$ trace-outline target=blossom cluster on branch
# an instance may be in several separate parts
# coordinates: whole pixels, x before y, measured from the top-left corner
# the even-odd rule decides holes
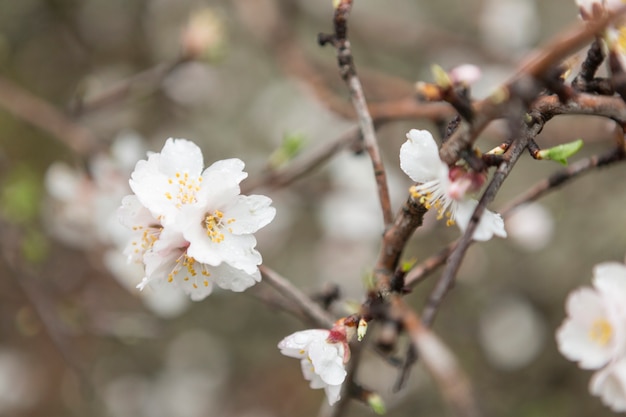
[[[256,240],[253,234],[273,220],[275,212],[268,197],[257,195],[241,196],[239,183],[248,175],[243,171],[244,163],[238,159],[229,159],[216,162],[203,170],[203,158],[200,148],[192,142],[182,139],[168,139],[162,151],[150,154],[147,160],[138,161],[129,183],[134,194],[126,196],[119,211],[120,221],[133,231],[133,236],[125,251],[131,261],[142,263],[145,267],[145,276],[137,288],[143,289],[146,285],[172,284],[177,285],[194,300],[200,300],[211,294],[214,284],[224,289],[240,293],[262,279],[258,267],[262,260],[260,253],[255,249]]]

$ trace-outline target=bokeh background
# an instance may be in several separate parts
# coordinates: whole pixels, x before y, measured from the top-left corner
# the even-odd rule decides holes
[[[114,215],[135,162],[149,150],[159,151],[169,136],[193,139],[203,150],[206,164],[228,157],[243,158],[252,179],[282,162],[277,151],[285,141],[302,145],[302,154],[332,140],[355,126],[354,120],[337,109],[349,108],[347,93],[336,71],[334,50],[317,46],[316,33],[331,31],[332,6],[329,0],[0,0],[0,404],[0,416],[67,416],[160,417],[240,416],[285,417],[317,415],[324,393],[310,390],[301,375],[298,362],[280,355],[275,345],[285,335],[309,326],[281,310],[278,296],[264,282],[241,295],[218,290],[203,302],[192,303],[180,294],[134,290],[143,272],[126,265],[118,249],[125,238]],[[456,286],[442,307],[434,328],[459,357],[489,415],[519,417],[612,415],[586,391],[590,374],[559,356],[553,334],[564,318],[564,298],[574,287],[590,284],[592,266],[602,261],[623,260],[626,246],[624,168],[617,166],[590,174],[506,220],[510,238],[471,247]],[[577,20],[574,1],[490,0],[357,0],[350,21],[350,39],[368,99],[373,102],[411,96],[415,80],[429,80],[432,62],[450,68],[467,62],[481,66],[482,77],[473,90],[479,98],[510,75],[523,55]],[[363,300],[364,280],[376,257],[381,226],[370,165],[366,157],[344,150],[305,178],[284,189],[261,188],[256,191],[272,196],[279,215],[257,237],[265,263],[313,295],[338,285],[342,296],[332,309],[340,315],[349,303]],[[398,372],[376,355],[367,352],[358,380],[381,393],[392,416],[448,415],[427,374],[417,364],[406,387],[395,394],[391,389]],[[599,153],[611,146],[611,122],[589,117],[561,117],[549,123],[539,140],[545,147],[583,137],[587,143],[578,157]],[[378,131],[390,177],[395,209],[403,202],[409,182],[398,166],[398,151],[408,128],[436,128],[430,120],[406,120],[386,124]],[[523,157],[494,203],[495,209],[560,167]],[[458,236],[457,228],[447,228],[430,217],[404,254],[407,259],[423,260]],[[420,309],[440,270],[406,297]],[[502,141],[503,129],[496,123],[480,140],[479,146],[486,151]],[[353,403],[348,416],[373,415],[364,405]]]

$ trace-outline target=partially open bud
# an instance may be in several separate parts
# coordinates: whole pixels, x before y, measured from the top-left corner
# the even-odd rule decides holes
[[[204,8],[192,14],[188,23],[181,36],[181,43],[183,55],[187,58],[192,59],[199,59],[214,60],[221,56],[225,48],[225,37],[224,24],[218,15],[211,8]]]
[[[358,325],[357,332],[357,340],[360,341],[365,337],[367,330],[368,325],[367,321],[362,318],[361,318]]]

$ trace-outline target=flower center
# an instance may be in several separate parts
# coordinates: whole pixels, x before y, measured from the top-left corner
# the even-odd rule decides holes
[[[589,336],[592,341],[602,346],[606,346],[610,341],[612,337],[613,330],[611,325],[606,319],[602,318],[596,320],[593,322],[589,331]]]
[[[209,285],[208,277],[210,277],[210,273],[203,264],[199,264],[201,269],[199,277],[196,268],[196,262],[194,258],[189,256],[185,253],[177,259],[174,269],[168,275],[168,282],[173,282],[176,275],[180,273],[181,270],[186,270],[186,273],[183,279],[185,281],[193,280],[192,285],[194,289],[198,289],[198,284],[208,287]],[[199,280],[201,277],[202,281]]]
[[[168,183],[171,185],[177,184],[177,188],[174,195],[169,191],[165,192],[165,196],[168,200],[172,200],[176,202],[176,207],[180,208],[183,205],[192,203],[196,201],[196,194],[200,189],[200,184],[204,179],[200,176],[194,178],[190,178],[188,173],[184,173],[176,172],[175,176],[168,179]]]
[[[205,217],[203,226],[205,227],[207,236],[215,243],[221,243],[225,238],[223,230],[226,226],[235,222],[235,218],[230,218],[224,221],[224,213],[219,210],[214,210],[213,213],[207,213],[206,217]],[[232,233],[232,228],[228,227],[227,231]]]
[[[134,231],[142,231],[141,238],[137,240],[133,240],[131,243],[134,248],[133,250],[136,254],[140,253],[144,253],[150,249],[158,239],[163,228],[159,225],[151,225],[146,227],[144,226],[133,226],[132,229]]]
[[[448,227],[455,224],[452,211],[447,208],[452,208],[451,205],[452,200],[448,198],[440,191],[439,182],[432,181],[416,186],[412,186],[409,190],[412,197],[417,200],[427,209],[435,208],[437,211],[437,219],[440,220],[446,217],[446,223]]]

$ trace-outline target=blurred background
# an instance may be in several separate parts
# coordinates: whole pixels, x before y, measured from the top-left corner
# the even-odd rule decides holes
[[[114,212],[127,189],[130,172],[147,151],[159,151],[168,137],[190,138],[203,149],[206,164],[233,156],[245,160],[251,181],[284,164],[290,153],[308,153],[355,127],[346,90],[336,70],[334,50],[317,46],[316,34],[331,31],[331,0],[11,0],[0,2],[0,374],[0,416],[70,416],[157,417],[244,416],[275,417],[314,416],[324,401],[322,391],[309,389],[297,361],[281,356],[275,345],[285,336],[310,326],[281,310],[276,294],[263,282],[241,295],[219,290],[198,304],[177,293],[134,289],[142,277],[141,269],[126,263],[119,250],[127,238]],[[626,245],[624,167],[617,166],[590,174],[506,219],[509,238],[472,246],[464,262],[457,285],[442,307],[434,328],[458,355],[488,414],[514,417],[611,415],[586,389],[591,374],[564,359],[557,351],[553,333],[564,318],[564,298],[574,287],[590,284],[592,266],[603,261],[623,260]],[[575,1],[489,0],[357,0],[354,5],[349,28],[356,64],[370,102],[412,97],[414,81],[431,81],[430,66],[434,62],[448,69],[467,62],[482,67],[482,77],[474,86],[474,95],[481,98],[510,75],[523,55],[577,20]],[[257,237],[264,262],[312,295],[338,285],[341,297],[332,310],[345,315],[345,303],[363,300],[364,279],[375,261],[382,226],[368,158],[344,149],[309,175],[286,188],[260,187],[254,191],[271,196],[279,214]],[[358,380],[383,395],[391,416],[448,415],[437,391],[418,363],[403,391],[391,392],[398,371],[367,351]],[[591,117],[561,117],[550,122],[538,141],[546,147],[583,137],[587,144],[575,159],[602,152],[611,146],[612,123]],[[437,128],[431,119],[388,122],[378,130],[389,173],[395,210],[400,207],[411,181],[399,170],[398,152],[409,128]],[[511,174],[492,209],[496,209],[560,167],[554,163],[534,161],[526,155]],[[437,223],[430,214],[405,253],[405,259],[423,260],[457,237],[459,230]],[[502,142],[503,130],[496,122],[478,142],[485,151]],[[440,270],[406,297],[420,309]],[[365,406],[353,402],[348,416],[373,415]]]

